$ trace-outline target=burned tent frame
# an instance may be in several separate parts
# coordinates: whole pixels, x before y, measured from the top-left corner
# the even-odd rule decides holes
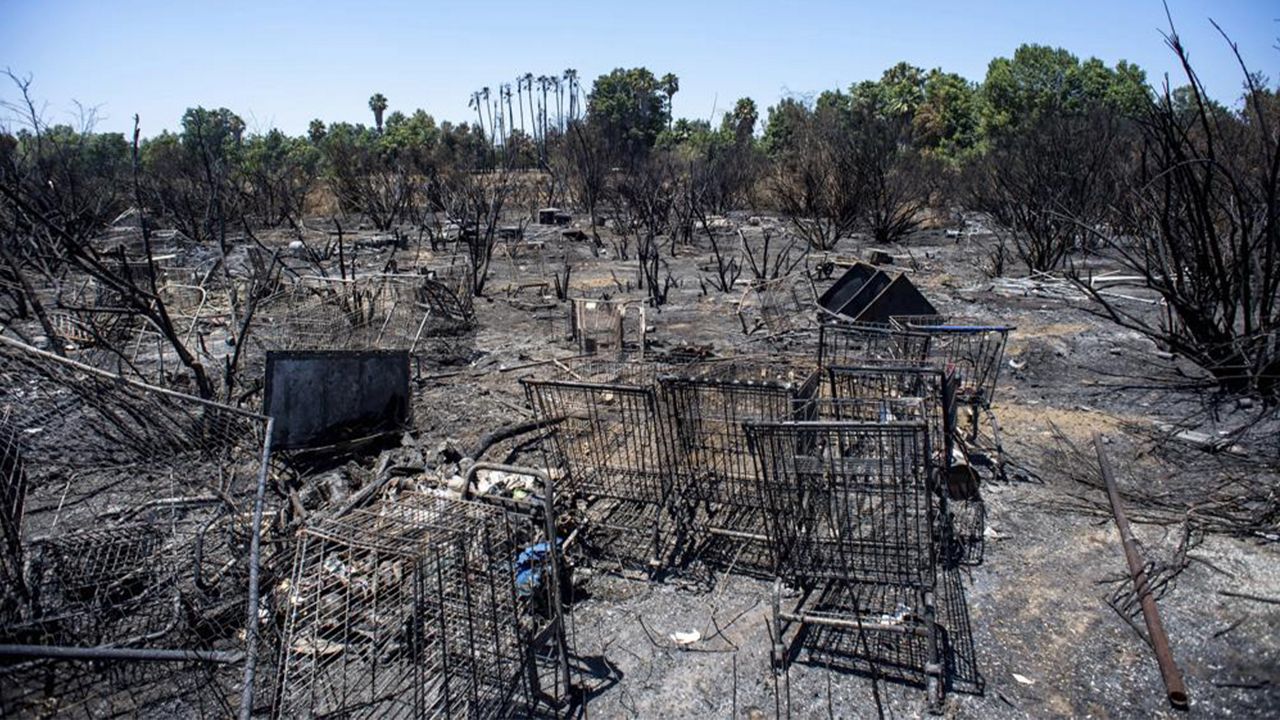
[[[802,631],[814,628],[896,636],[906,648],[895,657],[920,661],[913,670],[928,688],[931,705],[941,701],[943,669],[934,606],[938,558],[934,484],[927,427],[922,423],[817,422],[748,423],[747,432],[756,461],[774,541],[779,579],[774,596],[773,630],[775,666],[783,670],[790,662]],[[802,590],[800,599],[790,611],[782,607],[780,585],[784,581]]]
[[[6,555],[23,560],[19,580],[0,590],[0,656],[27,660],[2,666],[3,714],[73,710],[94,715],[116,712],[182,712],[248,716],[252,709],[259,644],[257,605],[261,554],[261,529],[270,461],[269,418],[120,378],[0,337],[0,436],[5,436]]]

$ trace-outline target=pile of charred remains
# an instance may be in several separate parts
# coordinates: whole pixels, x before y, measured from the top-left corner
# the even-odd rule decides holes
[[[264,411],[256,413],[184,395],[0,337],[0,574],[0,709],[5,714],[484,717],[567,716],[585,703],[565,625],[573,563],[585,561],[657,581],[697,564],[775,581],[770,639],[775,670],[783,674],[816,637],[857,666],[923,686],[931,709],[940,707],[955,639],[935,606],[941,571],[982,560],[981,474],[1002,472],[999,432],[990,406],[1009,328],[957,323],[939,315],[907,281],[859,264],[819,300],[817,341],[803,355],[663,361],[645,353],[643,308],[601,301],[575,301],[569,323],[586,361],[545,363],[521,379],[540,439],[543,467],[466,463],[460,486],[409,489],[393,483],[370,486],[337,510],[307,517],[296,492],[315,456],[402,430],[412,419],[411,365],[427,338],[447,337],[474,322],[464,275],[299,278],[258,305],[263,329],[240,350],[263,362]],[[489,492],[480,476],[502,476],[517,492]],[[210,301],[203,290],[189,309],[197,319]]]

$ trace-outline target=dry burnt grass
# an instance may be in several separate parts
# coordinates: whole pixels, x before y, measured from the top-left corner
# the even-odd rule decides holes
[[[1091,453],[1090,433],[1105,433],[1131,517],[1160,586],[1159,606],[1191,696],[1191,713],[1201,716],[1266,716],[1280,706],[1280,567],[1276,423],[1261,422],[1237,440],[1245,455],[1207,450],[1171,436],[1162,423],[1185,423],[1207,434],[1245,424],[1264,409],[1193,389],[1180,373],[1195,375],[1143,338],[1090,314],[1086,301],[1000,288],[982,272],[993,240],[987,234],[952,235],[929,229],[887,248],[856,238],[842,240],[837,252],[854,257],[885,249],[943,313],[977,322],[1014,324],[994,400],[1009,461],[1004,478],[985,476],[980,489],[986,512],[981,561],[943,572],[938,604],[948,636],[948,693],[944,713],[955,717],[1174,716],[1130,600],[1124,556]],[[883,668],[861,666],[848,637],[810,636],[786,676],[776,677],[769,661],[772,582],[692,563],[653,582],[580,559],[569,631],[589,717],[911,717],[925,713],[924,690]],[[546,291],[508,287],[550,278],[563,256],[572,266],[572,296],[644,297],[634,286],[637,263],[598,255],[587,242],[560,242],[558,229],[532,227],[549,238],[544,257],[496,255],[487,297],[476,300],[477,329],[443,342],[417,367],[412,448],[395,451],[427,456],[447,441],[465,452],[490,430],[531,417],[519,379],[555,373],[554,365],[531,363],[577,353],[566,336],[568,305]],[[708,261],[707,249],[683,248],[667,262],[678,283],[664,306],[647,309],[651,351],[763,356],[777,363],[811,363],[817,340],[811,329],[774,337],[764,328],[747,336],[737,313],[746,282],[726,294],[702,287],[696,278]],[[394,254],[401,268],[411,267],[416,250],[369,246],[353,258],[363,272],[376,272]],[[490,449],[488,459],[539,465],[542,454],[516,439]],[[668,636],[697,629],[704,640],[681,649]],[[366,474],[377,458],[363,458],[350,464],[352,480]],[[760,231],[739,218],[747,236]],[[1105,259],[1078,258],[1106,269]]]
[[[1280,559],[1276,544],[1277,425],[1261,422],[1239,440],[1247,454],[1214,453],[1170,436],[1166,423],[1182,423],[1206,433],[1245,425],[1262,409],[1192,389],[1183,375],[1195,375],[1143,338],[1092,315],[1085,301],[999,289],[982,271],[993,238],[982,234],[954,237],[934,229],[918,233],[888,250],[943,313],[976,321],[1014,325],[994,402],[1011,462],[1004,479],[987,478],[980,489],[986,510],[983,561],[944,572],[939,604],[950,638],[947,714],[961,717],[1094,716],[1174,716],[1128,593],[1125,560],[1088,441],[1099,430],[1120,470],[1121,489],[1160,587],[1159,604],[1197,716],[1265,716],[1280,705]],[[921,688],[850,660],[835,638],[810,638],[786,676],[776,678],[769,663],[771,582],[706,569],[696,562],[656,583],[622,576],[601,567],[580,570],[570,637],[579,657],[590,717],[810,717],[915,716],[925,709]],[[526,404],[517,380],[544,372],[547,366],[509,370],[525,363],[576,352],[565,339],[566,304],[502,290],[509,281],[536,271],[537,262],[495,263],[492,298],[477,301],[478,328],[448,367],[426,369],[415,412],[420,444],[429,448],[448,437],[465,449],[488,430],[511,421]],[[651,349],[770,356],[778,363],[806,361],[817,341],[812,333],[770,338],[767,329],[745,336],[736,313],[744,284],[730,293],[704,292],[695,278],[708,253],[690,248],[669,261],[680,282],[663,307],[648,310]],[[636,276],[635,263],[596,257],[584,243],[562,248],[573,266],[574,295],[642,296],[625,284]],[[705,640],[682,650],[668,635],[697,629]],[[857,238],[842,241],[838,252],[863,256],[874,246]],[[1079,258],[1106,270],[1106,259]],[[514,458],[537,464],[536,451]],[[556,266],[560,255],[548,250],[548,267]]]

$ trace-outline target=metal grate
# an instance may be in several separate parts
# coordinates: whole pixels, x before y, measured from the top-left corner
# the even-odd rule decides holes
[[[927,339],[927,351],[925,357],[934,363],[954,368],[958,383],[957,395],[962,401],[977,408],[988,409],[993,399],[1008,335],[1013,328],[1008,326],[964,325],[948,325],[933,323],[926,320],[894,319],[904,333],[924,335]]]
[[[882,362],[918,362],[927,359],[929,336],[921,333],[896,330],[886,326],[851,323],[827,323],[819,327],[818,363],[821,368],[836,366],[856,366]]]
[[[521,636],[515,567],[520,550],[504,512],[488,505],[428,495],[409,495],[341,518],[323,521],[307,529],[298,549],[294,574],[287,591],[289,611],[281,663],[279,717],[507,717],[528,698],[528,658]]]
[[[932,584],[935,565],[932,490],[928,437],[924,423],[815,422],[748,423],[747,431],[758,466],[759,478],[776,548],[779,576],[800,583],[821,579],[872,582],[918,587]]]
[[[846,366],[827,367],[827,378],[830,399],[837,402],[830,417],[811,416],[805,419],[866,420],[880,421],[898,419],[922,420],[927,423],[935,468],[944,469],[950,466],[956,418],[955,399],[956,379],[950,371],[919,363],[914,365]],[[846,403],[842,408],[838,401],[862,400],[881,403],[876,417],[860,417],[850,414],[856,411]],[[906,407],[918,403],[918,408]]]
[[[527,396],[538,420],[555,424],[550,442],[544,446],[549,472],[563,472],[565,477],[560,486],[565,495],[576,495],[593,502],[592,524],[614,536],[601,544],[624,561],[640,561],[652,565],[662,563],[671,542],[671,498],[675,474],[665,415],[661,412],[655,388],[649,386],[559,381],[525,381]]]
[[[743,426],[744,422],[795,420],[799,402],[811,400],[817,388],[819,376],[812,374],[802,382],[770,378],[775,373],[761,373],[759,369],[739,367],[734,371],[720,373],[715,377],[666,377],[661,380],[661,398],[670,415],[674,449],[680,459],[677,465],[686,475],[677,480],[677,492],[683,502],[691,505],[695,531],[712,559],[738,560],[735,566],[747,569],[770,569],[763,503],[756,480],[756,471]],[[744,565],[739,555],[745,542],[755,546]]]
[[[942,669],[933,602],[938,560],[928,433],[924,422],[820,422],[748,423],[747,430],[757,462],[775,545],[780,582],[774,594],[773,633],[776,643],[773,658],[779,669],[786,669],[802,632],[787,638],[791,628],[808,626],[829,645],[831,635],[855,638],[867,649],[873,633],[877,647],[888,646],[897,650],[888,655],[917,667],[934,703],[940,698]],[[791,609],[782,607],[781,580],[800,588],[802,596]],[[881,651],[863,655],[887,656]]]
[[[7,554],[21,556],[23,571],[6,596],[7,611],[0,618],[0,653],[33,658],[70,685],[103,697],[126,697],[138,712],[156,701],[153,685],[111,685],[113,674],[93,672],[79,679],[66,676],[95,665],[70,661],[93,654],[107,664],[128,664],[129,658],[173,661],[190,670],[179,684],[189,689],[185,701],[209,707],[230,704],[245,671],[240,663],[255,650],[256,627],[248,627],[249,600],[256,592],[259,522],[254,506],[263,498],[269,453],[264,452],[268,423],[264,417],[130,381],[0,338],[0,437],[6,437],[5,525],[14,527],[16,538],[6,537]],[[52,695],[26,683],[31,677],[29,663],[0,670],[0,680],[15,687],[0,700],[6,714],[28,712],[31,702],[56,715],[87,701],[69,690]]]

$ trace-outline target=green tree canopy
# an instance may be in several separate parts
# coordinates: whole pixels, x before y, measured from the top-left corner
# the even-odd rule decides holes
[[[641,67],[628,69],[619,68],[597,78],[588,97],[587,112],[588,120],[598,131],[608,147],[613,148],[618,159],[632,161],[644,157],[654,145],[660,133],[668,126],[669,110],[667,106],[666,86],[660,84],[649,69]]]

